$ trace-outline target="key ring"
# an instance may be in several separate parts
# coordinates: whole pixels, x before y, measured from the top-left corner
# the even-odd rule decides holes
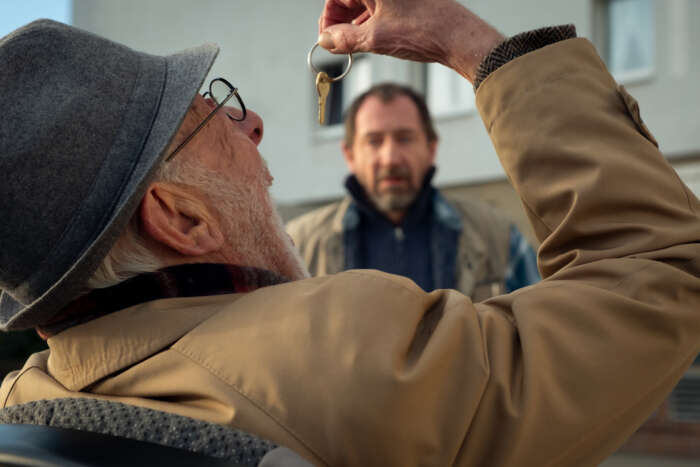
[[[350,70],[352,66],[353,60],[352,54],[348,54],[348,64],[346,68],[340,76],[334,77],[329,77],[330,82],[335,82],[340,80],[346,76]],[[315,50],[319,45],[318,41],[311,49],[308,54],[307,61],[308,65],[312,71],[318,74],[321,71],[315,68],[312,62],[312,55]]]

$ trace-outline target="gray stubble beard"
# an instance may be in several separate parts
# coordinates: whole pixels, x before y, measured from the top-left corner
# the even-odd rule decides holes
[[[411,189],[410,191],[404,190],[400,192],[389,192],[381,194],[374,194],[370,197],[378,210],[383,213],[402,211],[406,211],[415,199],[416,195],[415,191]]]

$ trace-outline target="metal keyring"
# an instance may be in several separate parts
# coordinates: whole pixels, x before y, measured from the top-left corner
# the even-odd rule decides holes
[[[352,66],[353,60],[352,54],[348,54],[348,63],[347,67],[342,74],[336,77],[330,77],[330,82],[335,82],[340,80],[346,76],[350,70]],[[307,61],[308,65],[312,71],[318,74],[321,71],[314,67],[312,61],[312,56],[315,49],[320,45],[317,41],[311,49],[308,54]]]

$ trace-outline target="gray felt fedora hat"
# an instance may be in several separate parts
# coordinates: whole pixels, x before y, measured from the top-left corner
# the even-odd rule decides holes
[[[84,289],[86,282],[103,259],[135,211],[148,184],[218,53],[216,45],[205,45],[165,57],[141,53],[87,32],[49,20],[37,20],[0,39],[0,255],[0,330],[30,328],[47,321]]]

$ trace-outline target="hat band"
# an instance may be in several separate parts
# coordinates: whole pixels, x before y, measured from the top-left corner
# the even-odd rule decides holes
[[[122,126],[118,131],[107,156],[92,183],[91,196],[86,197],[58,242],[40,264],[36,266],[33,273],[14,289],[5,291],[22,304],[28,306],[49,290],[71,267],[91,245],[112,219],[115,209],[121,200],[124,191],[139,160],[157,114],[165,85],[167,68],[164,57],[141,55],[130,99],[124,110],[122,117]],[[111,204],[105,205],[104,199],[111,199]]]

